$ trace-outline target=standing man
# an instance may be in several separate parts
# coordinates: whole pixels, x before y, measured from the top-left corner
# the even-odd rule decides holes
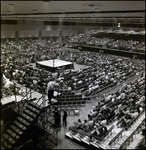
[[[66,109],[64,109],[63,120],[63,125],[67,126],[67,113]]]
[[[55,86],[59,86],[58,85],[54,80],[53,78],[48,84],[47,86],[48,98],[50,105],[51,103],[51,99],[54,98],[54,90]]]
[[[61,117],[57,107],[55,107],[54,114],[54,118],[55,122],[54,126],[56,127],[60,127],[60,119]]]

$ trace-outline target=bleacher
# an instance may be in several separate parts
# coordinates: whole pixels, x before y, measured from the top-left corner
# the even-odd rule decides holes
[[[119,126],[120,123],[121,125],[122,120],[125,115],[119,119],[116,113],[113,117],[116,119],[110,119],[113,121],[106,123],[107,131],[107,132],[100,137],[96,136],[92,136],[92,139],[91,136],[91,131],[94,129],[95,121],[92,127],[87,131],[84,129],[79,128],[76,126],[77,124],[75,126],[71,126],[66,134],[65,134],[67,138],[69,138],[72,140],[78,141],[81,145],[86,145],[93,148],[110,149],[125,149],[131,144],[134,139],[134,135],[140,132],[142,132],[142,127],[144,126],[145,116],[145,112],[144,107],[145,109],[144,98],[141,102],[140,100],[141,108],[141,109],[137,116],[133,117],[131,120],[129,125],[125,126]],[[144,77],[143,77],[138,80],[136,80],[134,81],[134,85],[136,84],[138,85],[137,88],[144,87],[145,86]],[[108,103],[110,103],[110,100],[100,106],[100,110],[103,106],[107,106]],[[136,106],[139,106],[136,104],[139,104],[139,98],[137,98],[135,102]],[[115,107],[111,110],[114,111],[118,109],[119,108]],[[143,95],[139,93],[140,97]],[[132,108],[134,106],[130,106],[132,110]],[[131,98],[129,95],[129,100]],[[130,93],[128,93],[129,94],[130,96]]]

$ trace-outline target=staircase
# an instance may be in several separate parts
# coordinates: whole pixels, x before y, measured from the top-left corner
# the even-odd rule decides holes
[[[15,118],[9,126],[4,132],[1,137],[1,147],[3,147],[5,149],[20,149],[17,147],[19,147],[24,144],[27,139],[28,141],[28,136],[31,131],[31,129],[33,126],[38,117],[40,116],[43,111],[43,109],[38,105],[33,102],[28,101],[24,107],[22,113],[18,115],[19,116]]]

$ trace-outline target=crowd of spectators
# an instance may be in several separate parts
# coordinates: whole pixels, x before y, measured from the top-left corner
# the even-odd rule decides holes
[[[69,51],[58,51],[57,48],[58,48],[57,46],[58,44],[56,40],[56,42],[51,38],[50,40],[46,41],[40,41],[40,42],[32,40],[28,40],[24,39],[16,41],[10,41],[7,39],[6,41],[2,42],[1,43],[1,50],[2,56],[3,62],[4,60],[9,58],[10,55],[12,59],[14,57],[16,58],[14,58],[16,62],[23,62],[26,64],[32,63],[36,63],[38,61],[48,60],[51,59],[56,59],[59,55],[60,59],[71,61],[75,61],[75,59],[78,54],[74,53],[71,53],[71,56],[68,55],[70,55]],[[54,43],[53,47],[52,44],[52,43]],[[67,47],[62,47],[65,48]]]
[[[123,58],[119,56],[106,55],[93,52],[75,51],[75,52],[68,50],[64,51],[60,51],[56,49],[50,48],[47,44],[43,42],[38,43],[35,41],[27,40],[23,40],[25,39],[17,41],[10,41],[8,40],[2,43],[1,47],[2,51],[1,63],[4,67],[4,75],[11,80],[17,79],[19,83],[24,84],[29,84],[36,87],[35,83],[37,83],[37,88],[41,87],[43,82],[44,88],[45,88],[48,81],[48,76],[51,76],[51,73],[41,69],[34,68],[28,65],[31,62],[35,62],[41,60],[55,59],[59,56],[62,60],[69,60],[77,63],[78,64],[83,64],[88,66],[87,68],[75,71],[76,70],[72,70],[67,73],[63,72],[63,82],[66,86],[71,87],[72,90],[79,90],[84,93],[91,94],[96,90],[100,90],[109,85],[113,85],[117,84],[117,81],[120,82],[124,80],[130,76],[135,74],[135,73],[144,70],[143,65],[136,66],[131,62],[130,58]],[[21,60],[25,58],[25,61]],[[44,74],[44,78],[42,77]]]
[[[14,78],[18,80],[18,83],[25,84],[29,84],[36,87],[35,83],[37,83],[38,90],[43,84],[45,89],[48,79],[48,75],[50,76],[52,74],[43,69],[35,69],[31,66],[27,65],[33,60],[29,56],[29,54],[33,54],[33,56],[37,56],[36,52],[36,48],[41,51],[45,51],[45,53],[41,53],[39,60],[43,60],[48,59],[59,57],[64,60],[69,60],[66,58],[70,58],[70,60],[79,64],[83,64],[89,66],[87,68],[75,71],[76,70],[72,70],[67,73],[63,72],[63,82],[66,86],[71,87],[72,90],[79,90],[84,93],[92,94],[95,90],[100,90],[109,85],[114,85],[118,82],[125,80],[128,76],[133,75],[137,72],[144,70],[143,66],[136,67],[130,60],[130,58],[123,58],[119,56],[114,56],[96,53],[94,52],[88,52],[80,51],[74,53],[70,51],[59,51],[52,49],[47,48],[44,43],[35,44],[37,43],[26,40],[21,40],[16,42],[7,40],[6,42],[2,44],[2,52],[6,51],[5,52],[2,57],[1,63],[4,67],[4,73],[6,77],[10,79],[11,82]],[[15,51],[22,51],[23,48],[27,51],[21,56],[28,58],[28,62],[21,60],[20,55]],[[6,53],[11,51],[11,47],[16,53]],[[49,54],[50,58],[45,58],[49,55],[46,54]],[[20,43],[21,47],[18,47]]]
[[[23,60],[23,62],[28,64],[29,63],[35,63],[37,61],[45,60],[50,59],[57,58],[57,52],[53,50],[47,42],[39,42],[31,40],[27,40],[24,39],[16,41],[12,41],[6,40],[6,41],[1,43],[1,51],[3,54],[5,58],[10,55],[13,56],[15,56],[15,60],[21,59],[21,63]]]
[[[86,134],[92,141],[92,137],[93,137],[99,140],[100,139],[105,135],[108,130],[107,126],[108,126],[110,122],[111,125],[113,121],[117,120],[117,124],[116,124],[118,128],[124,128],[126,129],[130,127],[133,123],[133,122],[138,116],[141,112],[145,110],[145,78],[143,75],[140,79],[136,80],[125,85],[118,90],[114,93],[108,93],[110,94],[106,97],[97,102],[97,105],[93,106],[92,109],[88,115],[87,119],[83,121],[80,120],[82,119],[78,119],[72,126],[70,126],[69,130],[72,134],[76,134],[78,133],[85,136]]]
[[[69,37],[69,43],[76,44],[91,46],[95,46],[100,47],[114,49],[127,51],[134,52],[145,53],[145,35],[142,34],[138,35],[127,34],[105,33],[103,32],[102,34],[100,33],[88,35],[86,33],[80,34],[76,36]]]
[[[83,92],[81,93],[91,94],[95,91],[99,91],[104,88],[110,85],[113,86],[118,83],[124,81],[129,77],[136,74],[136,72],[141,72],[145,69],[144,68],[142,65],[138,67],[130,61],[130,58],[124,58],[117,56],[115,56],[100,54],[92,52],[82,52],[81,54],[83,58],[84,55],[89,58],[93,60],[94,63],[91,65],[83,69],[77,70],[71,70],[67,72],[67,73],[63,75],[63,81],[69,88],[70,86],[72,90],[77,90]]]
[[[65,86],[63,87],[70,87],[74,91],[79,91],[84,94],[92,95],[95,91],[99,91],[109,85],[115,86],[114,85],[125,80],[130,76],[139,73],[142,75],[140,79],[129,83],[125,85],[120,89],[114,93],[111,93],[100,101],[93,108],[88,116],[88,118],[83,121],[79,120],[74,125],[69,128],[72,132],[78,132],[78,130],[90,133],[88,138],[96,137],[101,138],[108,132],[107,125],[115,119],[119,120],[118,121],[117,126],[121,128],[126,128],[130,126],[135,118],[144,110],[145,106],[145,78],[143,75],[144,69],[144,65],[139,59],[139,64],[134,64],[131,60],[131,58],[127,58],[116,56],[101,54],[93,52],[83,52],[78,53],[64,52],[59,52],[49,47],[47,43],[38,43],[34,41],[28,40],[10,41],[6,40],[8,41],[2,43],[1,47],[2,55],[3,56],[1,61],[2,71],[2,77],[3,85],[5,84],[3,79],[6,78],[10,79],[10,82],[15,80],[20,84],[24,84],[38,92],[42,93],[46,90],[47,84],[53,77],[52,73],[43,69],[35,68],[31,65],[28,64],[31,62],[35,62],[41,60],[45,60],[57,58],[59,56],[66,61],[69,55],[70,60],[79,64],[83,64],[89,66],[83,69],[76,70],[63,71],[60,77],[57,81]],[[141,52],[145,52],[145,42],[136,41],[130,40],[103,38],[89,37],[83,34],[75,37],[70,37],[69,42],[74,43],[100,46],[110,48],[116,48],[118,49],[136,51]],[[7,87],[1,86],[2,90],[1,97],[5,97],[13,93],[13,88],[9,91]],[[26,58],[25,61],[21,61],[21,57]]]

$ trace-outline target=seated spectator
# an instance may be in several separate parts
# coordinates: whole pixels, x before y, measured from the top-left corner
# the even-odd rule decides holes
[[[138,112],[136,112],[132,111],[131,113],[130,111],[130,114],[132,118],[136,118],[138,116]]]
[[[91,140],[93,136],[94,137],[97,138],[95,137],[99,138],[97,137],[101,138],[107,131],[107,127],[103,125],[99,124],[97,124],[93,127],[95,128],[91,133],[90,138]]]
[[[123,128],[128,127],[129,127],[132,121],[132,117],[133,118],[130,113],[127,113],[122,119],[121,123],[121,127],[125,127]]]
[[[89,123],[88,122],[89,128],[89,129],[93,127],[94,123],[93,119],[88,121]]]
[[[105,119],[104,119],[100,122],[101,126],[102,124],[103,126],[107,124],[107,120]]]
[[[91,116],[94,117],[97,115],[96,107],[95,106],[91,107],[94,109],[90,111]]]
[[[79,129],[83,129],[83,124],[79,118],[78,121],[76,125],[76,128]]]
[[[83,130],[85,131],[89,131],[89,122],[85,119],[83,123]]]

